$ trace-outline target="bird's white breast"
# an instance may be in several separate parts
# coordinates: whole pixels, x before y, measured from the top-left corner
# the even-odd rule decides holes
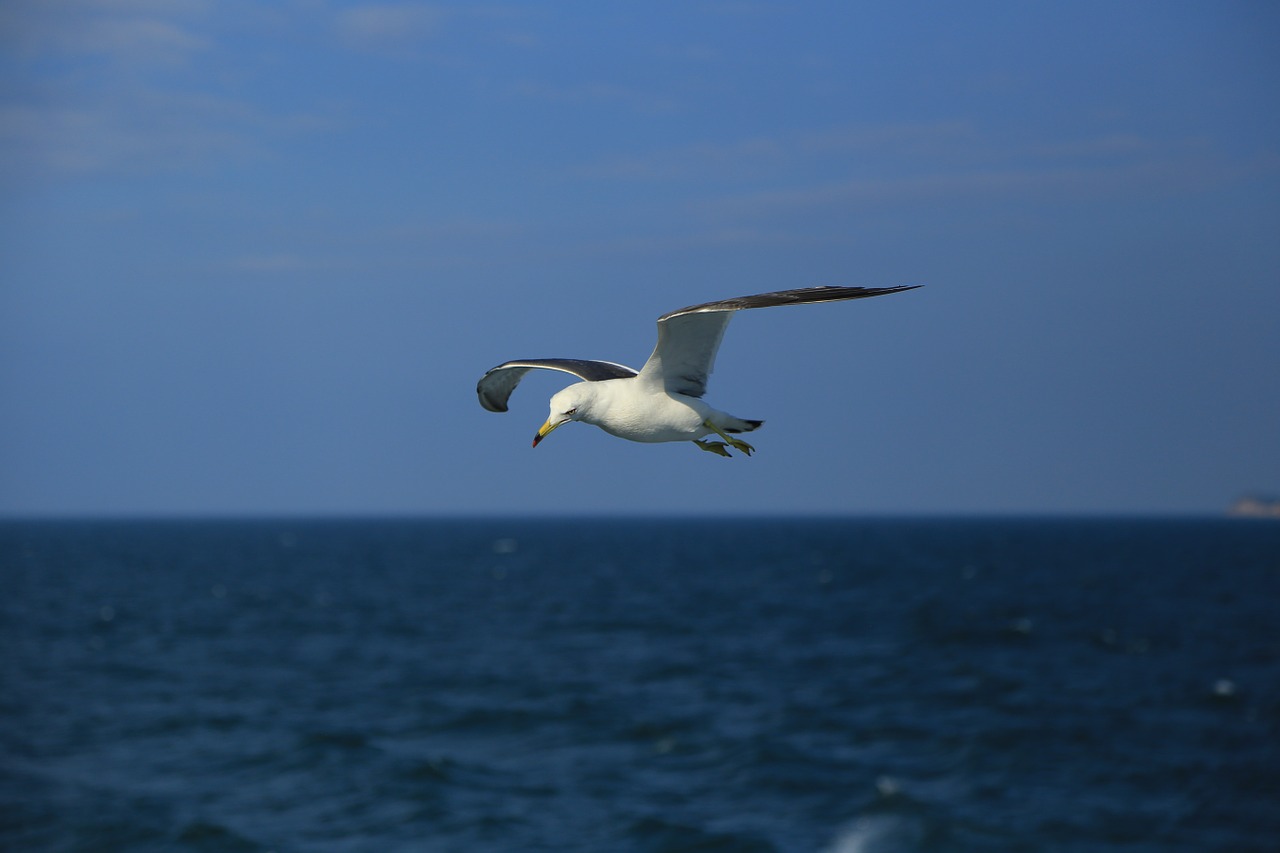
[[[581,420],[595,425],[615,436],[638,442],[658,442],[690,440],[709,434],[703,422],[712,410],[698,399],[669,394],[659,387],[627,378],[591,383],[595,399]]]

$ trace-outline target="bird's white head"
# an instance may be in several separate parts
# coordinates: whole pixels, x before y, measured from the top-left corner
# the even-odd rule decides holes
[[[588,382],[580,382],[570,386],[553,395],[549,404],[549,415],[547,420],[539,429],[534,437],[532,446],[536,447],[547,435],[560,426],[571,421],[582,420],[589,410],[591,395]]]

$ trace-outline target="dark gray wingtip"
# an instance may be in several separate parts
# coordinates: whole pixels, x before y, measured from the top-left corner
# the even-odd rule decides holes
[[[484,385],[483,380],[477,384],[477,393],[478,399],[482,407],[488,411],[492,412],[501,413],[509,411],[509,407],[506,400],[487,394]]]
[[[491,369],[485,373],[477,383],[476,390],[479,402],[484,409],[499,413],[508,411],[508,401],[517,384],[529,368],[517,366],[507,363]]]
[[[549,358],[510,361],[488,370],[477,383],[477,396],[482,407],[488,411],[501,413],[508,411],[508,400],[523,377],[532,369],[546,369],[570,374],[586,381],[597,381],[635,376],[637,371],[629,367],[609,362],[580,359]]]
[[[897,293],[919,288],[924,285],[901,285],[881,288],[841,286],[819,286],[778,291],[732,298],[695,305],[670,312],[659,318],[659,322],[684,314],[723,311],[734,311],[758,308],[840,301],[872,297]]]

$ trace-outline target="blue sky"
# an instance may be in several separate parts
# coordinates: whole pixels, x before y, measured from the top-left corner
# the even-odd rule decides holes
[[[0,16],[0,514],[868,513],[1217,512],[1243,491],[1280,491],[1280,9],[1271,3],[775,3],[517,4],[8,0]],[[707,400],[742,417],[765,419],[754,458],[720,459],[686,444],[636,446],[576,424],[529,448],[559,376],[530,376],[502,416],[482,411],[473,393],[481,372],[512,357],[575,356],[643,363],[660,313],[713,298],[816,284],[927,285],[883,300],[744,313],[730,326]]]

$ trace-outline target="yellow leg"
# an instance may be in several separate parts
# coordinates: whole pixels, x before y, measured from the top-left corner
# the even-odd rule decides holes
[[[706,427],[710,429],[720,437],[730,446],[741,451],[749,456],[754,452],[754,447],[744,441],[733,438],[722,431],[708,419],[703,422]],[[727,452],[723,455],[728,455]]]

